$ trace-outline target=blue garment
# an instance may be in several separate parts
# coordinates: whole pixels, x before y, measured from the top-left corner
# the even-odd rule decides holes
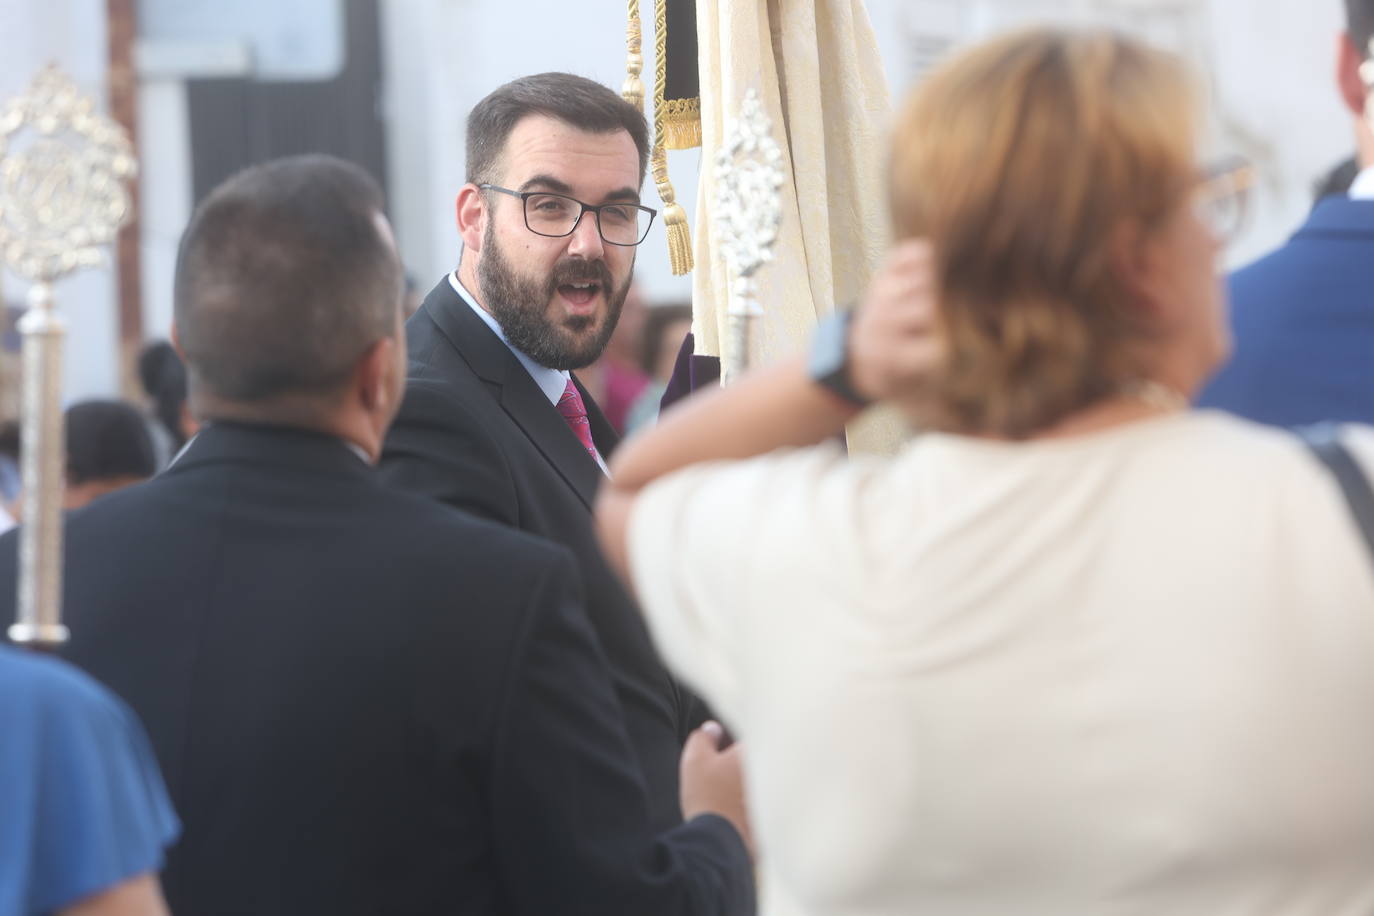
[[[1303,226],[1287,244],[1230,277],[1230,297],[1236,348],[1232,359],[1201,394],[1198,405],[1223,409],[1257,421],[1282,426],[1309,424],[1325,420],[1374,423],[1374,201],[1329,197],[1319,203]]]
[[[130,709],[90,678],[61,661],[0,646],[0,916],[24,916],[47,913],[162,866],[163,850],[176,837],[179,827],[145,734]]]

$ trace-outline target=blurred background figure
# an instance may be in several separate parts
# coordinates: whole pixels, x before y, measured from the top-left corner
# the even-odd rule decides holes
[[[421,307],[423,300],[423,296],[412,274],[407,272],[404,278],[404,289],[403,314],[407,319]]]
[[[67,476],[63,507],[69,511],[83,507],[98,497],[147,480],[157,471],[153,442],[145,418],[134,406],[120,401],[90,400],[73,405],[66,412]]]
[[[167,913],[157,878],[165,850],[180,830],[146,735],[131,710],[85,674],[57,660],[0,645],[0,913],[13,916],[162,916]]]
[[[0,534],[17,525],[17,521],[22,483],[19,466],[20,456],[20,423],[16,420],[0,423]]]
[[[624,432],[628,434],[652,425],[658,417],[659,405],[671,377],[678,352],[691,329],[693,312],[689,303],[674,303],[649,308],[642,326],[640,352],[640,369],[650,379],[631,406],[626,416]]]
[[[1337,40],[1335,58],[1338,94],[1349,114],[1358,151],[1358,167],[1339,167],[1327,195],[1320,199],[1306,221],[1286,244],[1230,277],[1231,322],[1235,339],[1234,355],[1199,398],[1200,405],[1221,408],[1260,422],[1289,426],[1334,421],[1374,423],[1374,297],[1370,294],[1374,253],[1374,128],[1365,114],[1371,89],[1361,69],[1368,65],[1374,30],[1374,0],[1346,0],[1347,27]],[[1337,189],[1349,177],[1346,190]]]
[[[648,314],[653,310],[646,306],[641,286],[632,284],[624,301],[617,325],[600,358],[592,364],[574,372],[617,432],[623,435],[626,431],[626,420],[631,407],[649,384],[650,378],[641,365],[641,343]]]
[[[1242,162],[1208,167],[1200,159],[1201,91],[1179,59],[1113,32],[1040,29],[1012,34],[954,55],[929,75],[900,113],[891,148],[891,214],[899,243],[852,318],[839,314],[819,327],[811,356],[755,371],[728,388],[694,395],[616,453],[596,507],[604,546],[633,582],[662,655],[740,735],[769,913],[974,916],[1281,912],[1287,916],[1369,912],[1374,889],[1374,579],[1369,551],[1329,470],[1295,434],[1188,404],[1229,346],[1219,258],[1240,203]],[[875,400],[902,407],[926,432],[893,458],[854,458],[826,440]],[[1352,461],[1374,474],[1374,427],[1342,430]]]
[[[1338,163],[1314,183],[1313,200],[1314,207],[1325,198],[1331,196],[1347,195],[1353,182],[1360,171],[1358,157],[1351,156]]]
[[[152,425],[158,468],[165,467],[200,427],[189,410],[187,379],[184,364],[172,344],[167,341],[155,341],[146,345],[139,358],[139,377],[155,421]]]

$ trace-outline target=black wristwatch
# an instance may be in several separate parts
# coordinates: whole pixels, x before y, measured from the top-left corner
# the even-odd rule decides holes
[[[808,373],[815,382],[857,407],[867,406],[870,402],[854,389],[851,378],[848,345],[854,310],[849,308],[836,311],[819,322],[814,333],[808,365]]]

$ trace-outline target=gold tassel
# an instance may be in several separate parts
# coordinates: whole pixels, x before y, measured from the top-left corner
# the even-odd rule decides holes
[[[651,161],[656,188],[664,205],[664,221],[667,236],[671,270],[674,275],[684,275],[693,269],[692,243],[686,212],[675,200],[675,192],[667,175],[667,154],[665,149],[660,145],[655,147]]]
[[[627,51],[627,76],[623,85],[621,94],[624,99],[641,111],[644,105],[645,91],[641,76],[643,68],[642,43],[642,27],[639,0],[628,0]]]
[[[684,275],[693,269],[691,236],[685,210],[676,201],[674,190],[668,176],[665,139],[666,131],[666,59],[667,53],[666,0],[656,0],[655,31],[656,76],[655,97],[655,138],[652,156],[652,169],[657,190],[664,205],[664,222],[666,229],[671,270],[674,275]]]
[[[665,146],[671,150],[696,148],[702,145],[700,98],[683,99],[661,100],[659,106],[659,112],[665,123]]]

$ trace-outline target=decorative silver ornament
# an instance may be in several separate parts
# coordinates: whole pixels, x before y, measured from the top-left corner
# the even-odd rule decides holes
[[[714,214],[714,235],[731,278],[727,311],[729,327],[722,359],[722,378],[725,385],[748,369],[750,325],[760,313],[755,275],[759,268],[771,260],[782,218],[781,189],[786,178],[783,153],[772,136],[772,123],[763,110],[757,91],[751,88],[745,95],[737,118],[729,124],[723,144],[715,158],[716,197]]]
[[[27,92],[0,107],[0,254],[12,271],[36,283],[49,283],[80,268],[104,264],[103,246],[109,244],[128,213],[130,199],[125,183],[137,172],[131,146],[120,126],[95,112],[93,100],[80,94],[70,79],[52,64],[40,72]]]
[[[41,71],[27,91],[0,107],[0,259],[15,273],[32,281],[28,297],[29,308],[18,322],[23,338],[22,472],[24,499],[20,542],[19,621],[8,629],[13,642],[43,648],[55,647],[67,639],[67,629],[60,623],[63,494],[65,445],[61,401],[62,346],[67,329],[54,307],[52,283],[74,271],[105,263],[104,249],[129,214],[130,199],[125,182],[137,172],[131,144],[120,126],[96,112],[95,107],[54,64]]]

